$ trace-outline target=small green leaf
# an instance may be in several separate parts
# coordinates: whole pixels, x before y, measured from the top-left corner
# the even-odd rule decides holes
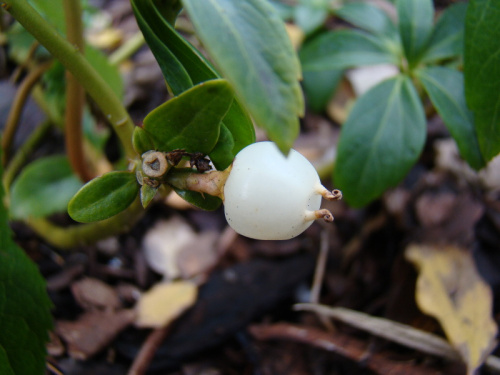
[[[430,37],[433,30],[433,24],[434,8],[431,0],[399,0],[396,2],[399,21],[399,30],[405,54],[406,57],[411,67],[416,66],[420,59],[422,54],[427,46]]]
[[[219,79],[206,82],[198,85],[161,105],[147,115],[144,121],[144,130],[148,132],[153,140],[156,150],[167,152],[177,149],[183,149],[189,152],[200,152],[208,155],[217,143],[220,131],[220,124],[232,103],[233,95],[231,88],[227,82]]]
[[[230,131],[228,130],[226,126],[222,125],[220,129],[220,135],[217,143],[209,155],[210,158],[217,170],[223,170],[227,168],[232,162],[235,156],[232,151],[234,147],[234,141]]]
[[[148,206],[155,196],[158,190],[158,187],[153,187],[147,184],[143,184],[141,187],[140,192],[140,197],[142,206],[145,208]]]
[[[309,108],[316,112],[320,112],[323,111],[332,97],[338,85],[344,74],[344,70],[334,70],[312,71],[304,70],[303,73],[304,77],[302,83],[306,98],[308,108]]]
[[[206,0],[201,2],[196,0],[183,0],[184,5],[197,31],[198,35],[223,75],[232,85],[237,95],[253,117],[258,125],[264,128],[271,139],[276,142],[283,152],[287,152],[298,134],[299,126],[298,116],[303,114],[304,106],[302,94],[298,80],[300,76],[300,66],[283,23],[274,9],[266,0],[233,1],[229,0]]]
[[[68,203],[74,194],[80,189],[83,184],[74,174],[66,156],[52,156],[36,160],[25,167],[19,176],[14,182],[11,189],[11,195],[10,199],[11,205],[11,216],[15,219],[21,219],[45,217],[54,213],[62,212],[66,212]]]
[[[350,2],[345,4],[335,11],[335,15],[358,27],[375,34],[386,37],[391,40],[398,41],[398,36],[396,26],[387,13],[380,8],[369,3],[361,2]]]
[[[341,70],[352,67],[387,63],[390,64],[398,64],[398,58],[381,39],[377,37],[358,30],[341,30],[322,34],[305,45],[300,52],[300,58],[304,71],[314,71]]]
[[[464,63],[465,89],[467,102],[475,117],[475,125],[481,151],[487,162],[500,153],[500,75],[499,71],[500,61],[500,29],[498,25],[498,16],[500,12],[500,0],[470,0],[466,18]]]
[[[201,209],[209,211],[213,211],[220,207],[222,203],[221,199],[217,197],[188,190],[181,190],[174,187],[173,188],[179,196],[185,200],[189,203]]]
[[[45,282],[37,267],[15,243],[12,239],[12,234],[8,222],[8,214],[3,204],[4,198],[3,185],[0,185],[0,320],[1,324],[0,335],[0,374],[5,375],[30,374],[45,374],[46,345],[49,340],[48,331],[52,329],[51,302],[47,295]],[[3,171],[0,164],[0,181]]]
[[[169,13],[171,17],[175,8],[173,2],[154,2],[150,0],[132,0],[132,4],[137,20],[146,40],[161,68],[164,76],[174,95],[179,95],[184,91],[199,83],[221,77],[198,51],[175,31],[168,19],[161,15]],[[255,142],[255,133],[253,123],[238,101],[234,100],[223,122],[232,133],[234,141],[233,155],[248,145]]]
[[[110,172],[89,182],[81,188],[68,204],[68,212],[74,220],[85,223],[98,221],[106,219],[115,215],[126,209],[135,199],[139,192],[139,186],[137,182],[135,174],[127,171],[121,171],[117,172]]]
[[[485,166],[485,162],[481,154],[474,126],[473,115],[466,105],[464,90],[463,74],[456,70],[444,67],[435,66],[421,69],[417,71],[417,76],[427,92],[431,100],[457,144],[461,155],[474,169],[479,169]]]
[[[383,81],[358,99],[351,112],[348,119],[342,127],[338,148],[338,154],[334,174],[335,185],[342,189],[344,197],[349,204],[355,207],[363,206],[379,196],[388,188],[399,183],[418,158],[423,148],[426,135],[426,121],[424,111],[417,93],[409,77],[402,75]]]
[[[441,60],[462,56],[463,51],[465,19],[468,3],[458,3],[448,7],[439,18],[435,26],[429,42],[428,47],[422,58],[422,62],[428,63],[437,62]]]
[[[141,127],[138,126],[134,128],[133,139],[132,139],[134,150],[140,155],[148,151],[155,149],[154,143],[147,131],[146,131]]]

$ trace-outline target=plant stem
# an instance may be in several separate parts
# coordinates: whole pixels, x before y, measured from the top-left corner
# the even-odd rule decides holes
[[[10,191],[10,187],[17,173],[25,163],[29,155],[32,153],[36,146],[45,135],[46,133],[52,125],[51,121],[46,120],[31,133],[29,137],[22,145],[15,154],[8,166],[5,169],[3,175],[3,181],[4,189],[6,197],[8,197]],[[8,202],[8,199],[5,200]]]
[[[89,245],[111,236],[125,232],[131,229],[136,222],[140,219],[145,211],[142,206],[138,196],[135,201],[125,210],[118,214],[108,219],[102,221],[86,224],[70,226],[71,227],[60,227],[43,218],[39,219],[29,219],[25,221],[38,235],[54,246],[63,249],[69,249],[84,245]]]
[[[65,120],[65,144],[69,162],[74,172],[79,176],[82,181],[87,182],[95,177],[90,171],[86,164],[83,149],[82,119],[83,113],[83,108],[85,100],[84,91],[72,73],[67,72],[66,77],[66,97]],[[81,6],[79,1],[63,1],[68,41],[84,55],[84,46],[82,16]]]
[[[143,34],[139,31],[129,39],[115,51],[110,55],[109,60],[110,64],[117,66],[128,58],[136,52],[145,42]]]
[[[57,59],[61,62],[66,69],[73,74],[78,81],[99,106],[119,137],[127,157],[132,159],[137,156],[132,145],[132,136],[134,125],[129,115],[119,99],[107,83],[72,44],[59,35],[55,29],[47,22],[30,6],[26,0],[4,0],[0,4],[6,10],[29,32]]]
[[[30,92],[41,76],[51,65],[52,61],[41,64],[28,74],[18,89],[11,106],[11,109],[7,118],[2,138],[2,149],[3,147],[2,163],[5,167],[7,163],[10,150],[13,140],[22,112],[22,110]]]

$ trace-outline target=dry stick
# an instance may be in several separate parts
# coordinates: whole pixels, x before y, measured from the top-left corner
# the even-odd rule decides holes
[[[321,233],[320,244],[320,250],[318,255],[314,277],[313,284],[311,290],[310,303],[318,303],[322,284],[325,272],[326,265],[328,256],[329,243],[328,236],[328,232],[326,228],[324,228]]]
[[[5,166],[8,160],[10,150],[23,108],[30,92],[41,76],[51,65],[53,61],[49,61],[40,65],[28,74],[19,87],[12,103],[10,112],[6,121],[2,139],[2,146],[3,150],[2,163]]]
[[[65,141],[66,151],[71,166],[75,173],[79,176],[82,181],[86,182],[95,177],[90,171],[85,161],[83,149],[82,120],[85,97],[83,88],[72,74],[67,71],[66,78],[66,98],[65,121]],[[82,16],[81,6],[79,1],[63,1],[68,41],[73,44],[77,52],[84,54],[84,46]]]
[[[169,331],[169,326],[165,327],[159,328],[152,331],[149,335],[146,340],[143,344],[138,354],[135,358],[133,363],[127,374],[128,375],[141,375],[145,374],[158,348],[164,340],[167,335]]]

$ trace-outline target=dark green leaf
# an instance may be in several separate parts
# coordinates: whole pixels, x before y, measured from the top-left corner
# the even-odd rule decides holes
[[[52,319],[50,311],[52,305],[47,295],[45,283],[36,266],[16,244],[12,239],[12,234],[8,222],[8,214],[3,204],[4,198],[3,184],[0,188],[0,323],[0,374],[5,375],[32,374],[45,374],[46,343],[50,340],[48,333],[52,326]],[[3,172],[0,164],[0,180]]]
[[[436,66],[417,70],[417,76],[427,92],[431,100],[457,144],[461,155],[474,169],[479,169],[485,166],[485,162],[481,154],[474,126],[473,115],[466,105],[464,90],[463,76],[461,72],[449,68]]]
[[[488,161],[497,155],[500,151],[500,74],[499,70],[500,64],[500,29],[498,25],[500,10],[500,0],[471,0],[467,13],[465,35],[465,53],[464,66],[466,99],[470,109],[474,112],[476,131],[478,137],[480,148],[484,158]]]
[[[154,143],[147,131],[142,128],[138,126],[134,128],[133,139],[132,139],[134,150],[140,155],[148,151],[155,149]]]
[[[220,135],[217,143],[213,150],[210,152],[209,156],[217,170],[223,170],[227,168],[232,162],[235,156],[232,152],[234,145],[234,141],[230,131],[228,130],[226,126],[222,125],[220,129]]]
[[[386,37],[395,42],[399,41],[396,26],[387,13],[380,8],[369,3],[361,2],[349,2],[335,11],[336,15],[341,18],[360,28],[378,35]]]
[[[399,21],[399,30],[405,54],[408,61],[411,67],[416,66],[420,59],[422,54],[427,46],[430,37],[433,30],[433,24],[434,8],[431,0],[399,0],[396,2]]]
[[[84,185],[70,201],[68,207],[68,212],[74,220],[85,223],[98,221],[106,219],[115,215],[126,209],[135,199],[139,192],[139,186],[137,182],[135,174],[127,171],[120,171],[118,172],[111,172],[95,179]]]
[[[380,83],[358,99],[342,128],[338,148],[338,154],[334,174],[335,185],[342,189],[344,197],[349,204],[356,207],[364,206],[379,196],[388,188],[398,184],[418,158],[423,148],[426,135],[426,120],[420,100],[410,78],[401,75]]]
[[[215,210],[221,206],[222,202],[220,198],[206,194],[203,194],[196,192],[188,190],[181,190],[174,187],[174,189],[178,195],[189,203],[199,208],[204,210],[211,211]]]
[[[439,18],[435,26],[429,42],[428,47],[423,56],[421,61],[428,63],[461,56],[463,52],[465,18],[467,9],[467,3],[458,3],[448,7]]]
[[[306,44],[300,52],[300,58],[302,65],[304,71],[310,71],[341,70],[352,67],[387,63],[398,64],[398,58],[388,47],[381,39],[374,36],[358,30],[341,30],[339,31],[325,33]]]
[[[145,183],[141,187],[140,191],[140,195],[141,203],[144,208],[146,208],[153,199],[158,191],[158,187],[153,187]]]
[[[22,172],[12,185],[10,201],[11,203],[11,216],[15,219],[39,218],[60,212],[66,212],[68,203],[74,194],[80,189],[83,184],[74,174],[66,156],[52,156],[36,160],[24,168]]]
[[[200,152],[208,155],[217,143],[220,131],[220,124],[227,112],[233,100],[233,93],[227,81],[218,79],[206,82],[198,85],[158,107],[147,115],[144,121],[144,128],[151,136],[155,144],[155,150],[167,152],[176,149],[183,149],[189,152]]]
[[[287,152],[298,134],[299,128],[298,116],[303,114],[303,99],[298,80],[300,76],[300,67],[294,51],[283,24],[273,7],[265,0],[234,1],[230,0],[208,0],[204,1],[184,0],[184,5],[205,47],[225,77],[230,81],[237,95],[258,124],[266,130],[270,138],[276,142],[282,151]]]
[[[308,107],[317,112],[323,111],[332,97],[344,73],[344,70],[325,70],[323,71],[304,71],[303,73],[304,77],[302,82]]]
[[[196,84],[220,77],[199,52],[175,31],[171,25],[162,15],[166,11],[160,11],[156,6],[162,4],[149,0],[132,0],[132,4],[139,26],[144,34],[145,38],[160,66],[167,82],[176,96]],[[234,100],[229,111],[224,119],[224,123],[232,133],[234,140],[234,146],[233,153],[236,153],[249,144],[255,142],[255,134],[253,124],[247,113],[242,108],[240,103]],[[167,11],[173,7],[169,6]]]

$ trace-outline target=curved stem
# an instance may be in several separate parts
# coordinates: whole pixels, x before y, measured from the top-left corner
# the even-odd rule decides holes
[[[39,219],[29,219],[25,221],[37,234],[53,246],[63,249],[69,249],[84,245],[89,245],[111,236],[125,232],[131,229],[136,222],[140,219],[145,211],[142,206],[138,196],[135,201],[125,210],[118,214],[108,219],[101,221],[87,224],[75,225],[68,227],[60,227],[43,218]]]
[[[57,59],[61,62],[66,69],[71,72],[78,81],[98,105],[116,132],[128,157],[133,158],[137,156],[132,145],[132,136],[134,125],[129,115],[119,99],[107,83],[95,70],[74,46],[58,34],[56,30],[37,13],[26,0],[5,0],[0,3],[3,8],[7,11],[29,32]]]
[[[50,66],[53,62],[49,61],[39,66],[29,73],[18,89],[11,106],[11,109],[7,118],[2,138],[2,149],[3,147],[2,164],[5,166],[8,160],[10,150],[20,117],[24,106],[30,92],[41,76]]]
[[[69,162],[74,172],[79,176],[82,181],[87,182],[95,177],[90,171],[85,161],[83,146],[82,121],[84,104],[85,100],[84,91],[82,87],[71,73],[67,72],[66,77],[66,97],[65,120],[65,144]],[[82,13],[81,6],[79,1],[63,1],[67,35],[67,39],[71,43],[83,54],[84,48]]]

